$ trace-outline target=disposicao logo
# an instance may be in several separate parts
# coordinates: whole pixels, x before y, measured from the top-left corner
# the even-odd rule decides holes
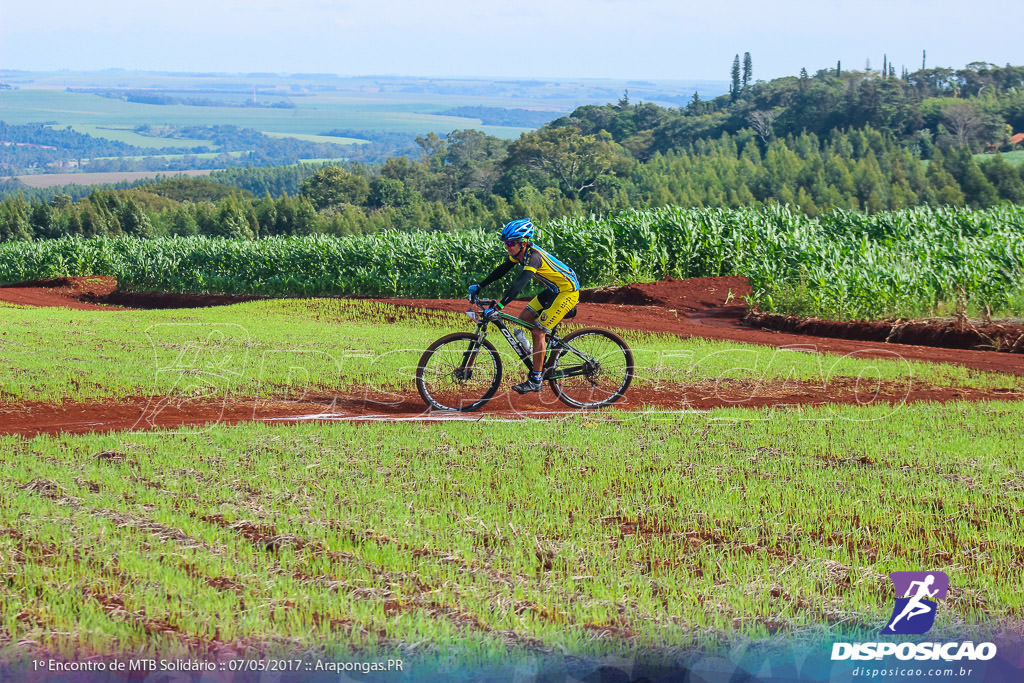
[[[894,608],[887,626],[882,630],[882,634],[925,634],[934,624],[937,608],[937,600],[945,599],[949,586],[948,576],[941,571],[919,572],[891,572],[890,577],[894,585],[896,597]]]
[[[934,624],[937,608],[937,600],[945,600],[949,587],[948,575],[939,571],[895,572],[889,574],[895,589],[896,598],[892,614],[880,635],[917,635],[926,633]],[[971,641],[959,642],[903,642],[833,643],[831,660],[880,660],[894,655],[898,660],[988,661],[997,654],[995,643],[985,642],[976,644]]]

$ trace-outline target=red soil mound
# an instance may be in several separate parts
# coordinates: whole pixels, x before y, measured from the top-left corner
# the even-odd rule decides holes
[[[127,292],[115,291],[101,298],[102,303],[137,309],[173,309],[196,308],[227,305],[266,298],[265,296],[251,295],[191,294],[184,294],[157,292]]]
[[[966,321],[945,320],[939,321],[831,321],[766,314],[751,313],[743,319],[744,323],[759,327],[789,332],[835,338],[958,349],[992,350],[1013,353],[1024,353],[1024,326],[1011,324],[977,324]]]
[[[654,305],[678,311],[693,312],[731,305],[745,306],[744,298],[752,292],[746,277],[732,277],[698,278],[679,280],[670,277],[657,282],[631,284],[619,287],[606,287],[581,291],[580,301],[584,303],[600,303],[641,306]]]
[[[246,295],[242,296],[206,294],[144,293],[131,293],[118,290],[116,278],[103,276],[61,278],[23,282],[0,287],[0,300],[16,304],[45,307],[62,307],[79,310],[165,309],[206,307],[224,305],[262,298],[258,296]]]
[[[95,310],[107,309],[111,307],[96,305],[102,298],[109,295],[116,290],[117,284],[115,278],[100,276],[74,277],[32,281],[0,286],[0,301],[22,305],[46,307],[62,307],[81,310]]]

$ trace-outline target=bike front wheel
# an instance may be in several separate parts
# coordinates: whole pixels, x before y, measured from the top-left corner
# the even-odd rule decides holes
[[[584,329],[569,334],[556,349],[547,371],[551,388],[562,402],[574,408],[598,408],[612,404],[624,395],[632,380],[634,369],[633,355],[627,344],[618,336],[606,330]]]
[[[493,397],[501,383],[502,365],[498,352],[488,340],[479,341],[476,334],[465,332],[448,334],[431,344],[421,357],[416,371],[416,385],[419,393],[428,406],[438,410],[468,412],[477,410]]]

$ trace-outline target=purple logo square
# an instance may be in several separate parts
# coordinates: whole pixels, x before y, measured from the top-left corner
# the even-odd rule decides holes
[[[893,583],[896,597],[892,614],[882,634],[922,634],[928,631],[934,623],[937,609],[937,600],[945,599],[949,588],[949,580],[947,575],[942,571],[892,572],[890,576]]]

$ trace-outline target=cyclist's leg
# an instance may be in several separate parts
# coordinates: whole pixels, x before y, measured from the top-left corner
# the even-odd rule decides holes
[[[561,322],[564,317],[578,303],[579,297],[579,291],[572,292],[562,292],[557,294],[549,305],[538,314],[538,327],[541,327],[545,333],[550,331]]]
[[[552,331],[561,321],[568,312],[579,302],[579,291],[558,293],[547,307],[541,311],[537,318],[537,324],[533,331],[534,335],[534,366],[535,372],[540,372],[543,367],[546,342],[546,334]]]
[[[527,305],[520,317],[525,321],[533,323],[544,309],[548,308],[554,300],[557,292],[546,289],[533,298]]]
[[[546,350],[546,334],[549,330],[539,322],[557,299],[558,293],[552,290],[544,290],[533,299],[528,305],[526,311],[531,314],[530,318],[523,317],[523,319],[536,324],[531,333],[533,345],[533,367],[534,373],[542,373]]]
[[[513,390],[521,394],[541,391],[542,385],[540,374],[543,365],[544,351],[543,344],[544,336],[540,336],[541,343],[539,349],[537,348],[538,338],[537,333],[539,329],[535,326],[532,332],[534,347],[532,363],[532,371],[525,381],[520,384],[513,386]],[[546,296],[542,293],[531,301],[519,316],[524,321],[536,325],[537,317],[545,307]],[[538,355],[541,360],[539,366],[537,361]]]

